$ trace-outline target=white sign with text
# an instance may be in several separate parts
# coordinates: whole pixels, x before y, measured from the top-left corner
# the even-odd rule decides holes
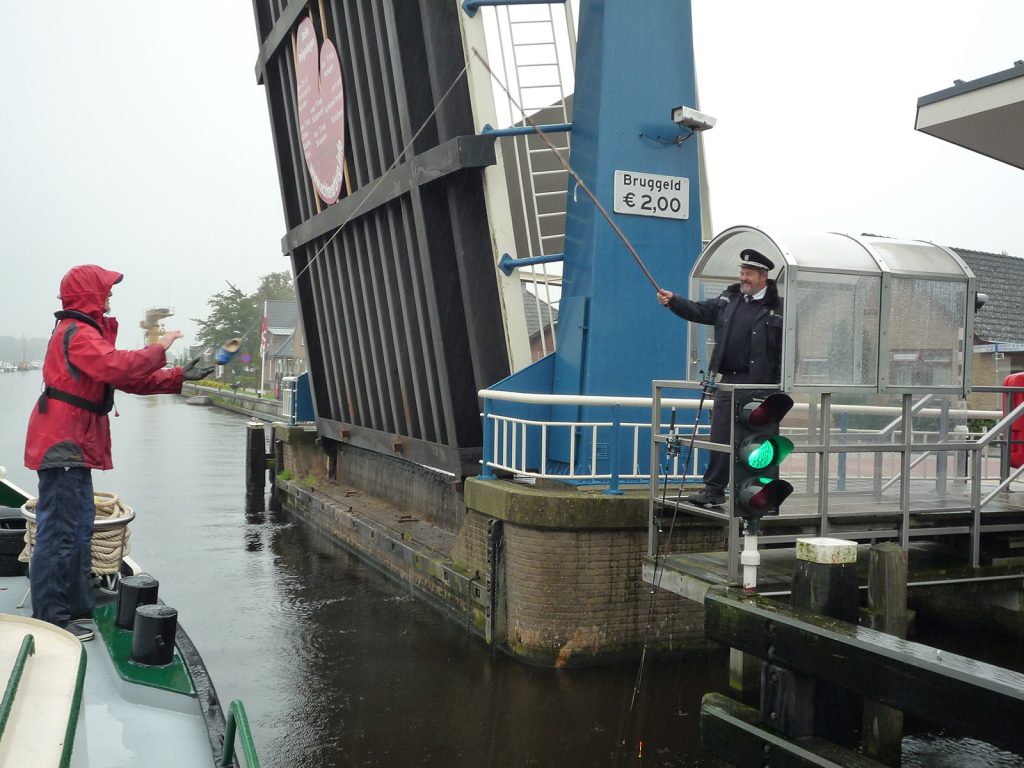
[[[614,174],[614,211],[618,213],[679,219],[688,219],[689,211],[689,178],[655,174],[616,170]]]

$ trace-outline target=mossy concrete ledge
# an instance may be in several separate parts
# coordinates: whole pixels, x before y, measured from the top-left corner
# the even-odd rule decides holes
[[[601,488],[584,487],[576,488],[554,483],[543,484],[538,487],[501,479],[487,480],[472,478],[465,483],[465,499],[467,508],[506,522],[535,528],[570,529],[648,528],[649,492],[646,486],[641,489],[632,489],[621,495],[605,494]]]

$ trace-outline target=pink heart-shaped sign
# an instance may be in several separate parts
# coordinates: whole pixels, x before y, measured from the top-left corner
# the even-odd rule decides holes
[[[306,17],[297,28],[296,55],[296,79],[300,135],[305,159],[315,188],[320,198],[327,204],[334,203],[340,197],[344,160],[344,103],[340,61],[335,47],[330,40],[325,40],[322,47],[318,47],[315,28],[311,19]]]

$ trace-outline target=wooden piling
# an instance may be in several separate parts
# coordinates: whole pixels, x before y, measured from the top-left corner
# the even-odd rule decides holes
[[[847,747],[855,747],[857,730],[861,717],[861,698],[843,688],[766,663],[762,686],[763,715],[765,706],[772,708],[783,732],[795,737],[817,736]],[[797,564],[792,583],[791,603],[794,607],[852,623],[857,623],[859,611],[859,594],[856,570],[857,546],[855,542],[823,537],[797,540]]]
[[[264,511],[265,507],[266,444],[263,423],[258,421],[247,422],[246,473],[246,489],[245,512],[255,512]]]
[[[797,540],[797,564],[792,583],[791,605],[851,623],[857,623],[859,615],[859,594],[856,570],[857,546],[855,542],[832,538],[816,537]]]
[[[907,552],[892,541],[871,547],[870,553],[868,587],[868,607],[864,623],[873,629],[905,639],[907,632]],[[865,754],[887,765],[896,766],[900,765],[903,730],[903,714],[900,710],[868,700],[864,705],[862,740]]]
[[[735,588],[713,587],[705,594],[705,628],[709,639],[856,693],[868,700],[880,702],[954,733],[985,741],[1007,751],[1024,754],[1024,695],[1024,674],[898,638],[866,627],[852,628],[846,623],[787,606],[764,596],[740,594]]]
[[[755,656],[730,648],[729,665],[729,691],[732,698],[750,706],[758,706],[760,697],[763,662]]]
[[[273,439],[272,444],[274,461],[272,467],[268,467],[268,480],[270,484],[270,492],[269,509],[273,512],[280,512],[283,507],[284,492],[278,485],[276,476],[284,470],[284,441],[279,439]]]

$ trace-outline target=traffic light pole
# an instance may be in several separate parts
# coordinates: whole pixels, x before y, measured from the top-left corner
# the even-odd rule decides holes
[[[759,520],[764,515],[778,515],[780,505],[793,491],[792,485],[779,477],[778,467],[793,450],[792,441],[780,435],[781,422],[794,405],[790,396],[773,389],[760,387],[749,389],[743,388],[731,391],[733,420],[732,431],[733,458],[731,484],[731,502],[733,515],[742,517],[744,522],[743,545],[740,560],[743,570],[743,588],[751,592],[757,588],[757,572],[761,560],[758,548]]]
[[[757,571],[760,564],[760,555],[758,549],[758,524],[756,520],[744,520],[744,544],[740,560],[743,570],[743,589],[749,591],[757,590]]]

